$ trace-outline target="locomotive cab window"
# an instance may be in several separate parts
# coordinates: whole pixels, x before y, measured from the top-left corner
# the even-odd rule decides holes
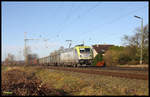
[[[85,48],[85,52],[90,52],[90,48]]]
[[[80,53],[89,53],[90,52],[90,48],[81,48],[80,51]]]

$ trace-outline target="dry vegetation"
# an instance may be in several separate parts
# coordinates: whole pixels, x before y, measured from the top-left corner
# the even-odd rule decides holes
[[[73,72],[65,71],[61,71],[49,69],[42,69],[34,67],[19,67],[12,69],[13,68],[2,67],[2,91],[9,91],[13,92],[13,95],[84,95],[118,95],[149,95],[148,80],[142,80],[130,79],[120,78],[108,76],[96,75],[88,74]],[[11,75],[11,78],[7,77]]]
[[[54,95],[58,96],[65,95],[65,92],[63,90],[59,90],[53,89],[50,85],[45,83],[43,84],[41,80],[36,77],[34,72],[26,72],[22,69],[18,68],[12,68],[8,67],[6,72],[2,72],[2,88],[1,86],[2,91],[2,95],[5,96],[9,95],[16,96],[30,96],[28,95],[33,96],[39,96]],[[6,71],[6,68],[5,69]]]

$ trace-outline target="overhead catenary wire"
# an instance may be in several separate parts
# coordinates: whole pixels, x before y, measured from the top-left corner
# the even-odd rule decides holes
[[[118,17],[107,23],[107,24],[111,24],[118,21],[119,20],[127,16],[132,13],[142,10],[142,8],[143,8],[147,7],[145,6],[141,8],[139,8],[137,9],[125,14],[126,15],[122,15]]]
[[[80,15],[77,16],[77,19],[79,19],[83,16],[85,16],[90,13],[90,12],[96,8],[101,4],[103,3],[101,2],[93,6],[84,12]]]
[[[91,7],[83,12],[82,13],[82,14],[77,15],[75,19],[77,19],[73,21],[72,19],[72,22],[68,24],[71,25],[73,22],[78,20],[82,18],[81,17],[85,16],[86,15],[97,7],[102,3],[103,2],[99,3]],[[64,27],[60,30],[59,34],[60,34],[65,27]],[[58,33],[57,36],[58,38]],[[67,27],[68,27],[68,26],[67,25]]]
[[[57,3],[59,4],[55,3],[56,4],[50,3],[48,3],[44,4],[46,3],[36,2],[37,3],[33,2],[29,2],[31,3],[25,2],[13,2],[15,3],[10,3],[6,5],[8,6],[12,6],[10,7],[17,6],[31,7],[29,6],[34,7],[48,7],[46,8],[51,7],[56,7],[56,9],[55,10],[59,9],[61,5],[62,6],[68,6],[70,5],[66,4],[61,3],[63,4]],[[58,12],[56,10],[53,14],[53,16],[55,16],[55,19],[57,15],[56,15]],[[41,39],[41,34],[40,37]]]
[[[141,8],[139,8],[137,9],[127,13],[116,18],[108,22],[103,24],[101,27],[103,27],[107,25],[112,24],[119,21],[120,20],[126,17],[132,13],[142,10],[142,8],[143,8],[147,7],[145,6]],[[82,35],[79,36],[79,38],[84,35],[85,35],[90,32],[91,32],[93,36],[94,34],[95,33],[91,31],[87,31],[89,32],[86,32]]]
[[[76,22],[80,20],[82,16],[83,17],[84,15],[84,17],[97,7],[102,3],[99,3],[91,7],[83,12],[80,13],[82,14],[77,15],[75,19],[77,20],[72,20],[72,22],[70,24],[70,25],[75,22],[73,21],[77,21]]]
[[[59,37],[59,34],[61,34],[63,29],[64,30],[64,28],[66,28],[66,26],[69,19],[70,19],[71,15],[74,15],[71,13],[70,12],[74,11],[72,9],[73,9],[73,4],[72,4],[72,8],[69,13],[70,13],[70,15],[68,14],[68,16],[66,16],[66,21],[64,23],[62,23],[63,27],[61,27],[62,29],[61,29],[58,31],[58,34],[56,36]],[[78,20],[81,17],[81,15],[77,15],[76,18],[74,18]],[[72,22],[68,24],[71,25],[74,21],[72,20]],[[87,10],[88,11],[94,8],[93,7]],[[80,7],[76,7],[81,10],[81,8],[80,8],[81,6]],[[69,18],[67,18],[67,17],[69,17]],[[86,14],[84,13],[84,14]],[[97,5],[96,6],[97,6]],[[68,20],[67,19],[68,19]],[[66,24],[66,25],[65,25]],[[68,27],[68,26],[67,26]]]
[[[73,3],[72,5],[69,12],[68,13],[65,18],[63,23],[60,24],[57,35],[55,36],[58,37],[59,37],[59,35],[63,29],[65,24],[68,22],[72,14],[71,11],[72,13],[73,7]]]

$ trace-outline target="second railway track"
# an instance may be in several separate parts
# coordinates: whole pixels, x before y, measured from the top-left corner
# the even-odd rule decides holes
[[[144,73],[130,73],[132,72],[128,73],[125,73],[117,71],[117,72],[110,71],[104,70],[106,71],[101,70],[103,71],[99,70],[98,72],[96,69],[91,69],[77,68],[73,68],[67,67],[69,68],[63,67],[58,67],[48,66],[44,66],[44,68],[52,69],[56,70],[60,70],[74,72],[84,73],[91,74],[101,75],[108,76],[117,77],[126,78],[135,79],[144,80],[148,80],[148,72]],[[125,70],[123,68],[119,70]],[[114,71],[114,66],[113,69]]]

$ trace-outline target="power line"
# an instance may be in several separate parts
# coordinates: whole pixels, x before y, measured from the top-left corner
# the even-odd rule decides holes
[[[90,8],[80,15],[77,16],[77,19],[80,19],[82,14],[83,17],[83,15],[86,16],[89,12],[98,7],[101,3],[99,4],[97,4]]]
[[[72,21],[73,22],[69,24],[71,25],[74,21],[80,20],[78,19],[82,19],[80,18],[84,16],[88,14],[86,13],[89,13],[94,9],[100,5],[102,3],[98,4],[97,4],[91,7],[83,12],[81,13],[83,14],[77,15],[76,20]]]
[[[58,30],[58,34],[55,36],[59,37],[59,35],[64,28],[64,24],[66,24],[70,18],[71,17],[71,13],[73,9],[73,3],[72,5],[69,12],[68,13],[65,18],[63,23],[61,24],[60,25],[60,29]]]
[[[122,15],[115,19],[107,23],[107,24],[111,24],[127,16],[130,14],[140,10],[143,8],[147,7],[145,5],[144,7],[134,10],[130,12],[125,15]]]
[[[74,15],[71,13],[70,12],[73,12],[73,4],[72,4],[72,7],[69,13],[71,14],[71,15],[68,14],[68,16],[66,16],[66,20],[65,23],[62,24],[63,26],[62,29],[59,30],[59,33],[57,34],[57,37],[59,37],[59,35],[58,34],[62,33],[62,30],[64,30],[64,28],[66,27],[67,24],[66,23],[68,22],[69,19],[70,19],[71,15]],[[76,10],[79,9],[81,10],[81,7],[76,7]],[[76,19],[79,17],[79,15],[76,17]],[[69,23],[71,25],[73,23],[73,21],[71,23]],[[75,10],[75,9],[74,10]],[[68,18],[67,18],[68,17]],[[68,19],[68,20],[67,19]],[[65,24],[66,24],[66,25]],[[68,26],[67,27],[68,27]]]
[[[108,25],[106,24],[111,24],[116,22],[122,19],[123,18],[124,18],[130,14],[140,10],[143,8],[147,7],[148,6],[143,6],[145,7],[139,8],[137,9],[125,14],[126,15],[122,15],[106,23],[101,26],[102,27]],[[86,34],[90,32],[88,32],[83,34],[84,36]],[[94,36],[94,33],[93,34]],[[81,35],[80,36],[81,38]]]
[[[78,20],[82,18],[80,17],[87,15],[87,13],[91,12],[91,11],[100,5],[101,3],[99,5],[99,3],[91,7],[84,12],[81,13],[83,14],[77,15],[76,19]],[[59,33],[60,34],[64,28],[63,27]],[[69,24],[71,25],[73,22],[73,21]],[[79,7],[78,6],[78,8],[79,8]],[[64,24],[64,26],[65,26],[65,25]],[[58,34],[57,33],[57,35],[58,35]]]

